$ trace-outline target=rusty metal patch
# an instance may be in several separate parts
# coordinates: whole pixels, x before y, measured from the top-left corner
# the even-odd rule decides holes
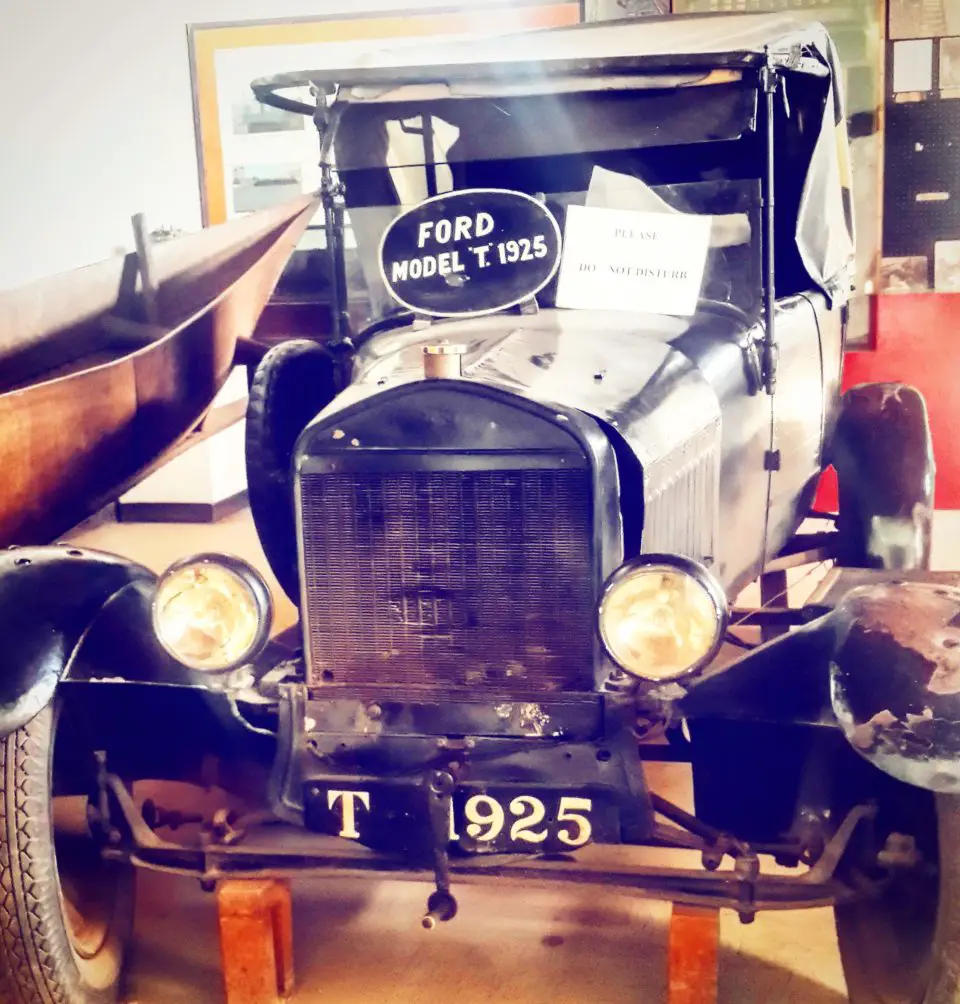
[[[831,698],[837,718],[854,748],[881,769],[908,783],[940,791],[960,791],[960,575],[957,585],[920,582],[895,582],[852,589],[837,609],[838,645],[831,667]]]

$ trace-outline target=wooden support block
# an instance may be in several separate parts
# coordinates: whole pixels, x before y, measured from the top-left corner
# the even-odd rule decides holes
[[[673,904],[670,924],[668,947],[668,1004],[716,1004],[718,991],[719,910]]]
[[[289,883],[278,880],[224,880],[217,885],[217,898],[223,974],[227,1004],[273,1004],[292,995],[294,981],[291,897]]]

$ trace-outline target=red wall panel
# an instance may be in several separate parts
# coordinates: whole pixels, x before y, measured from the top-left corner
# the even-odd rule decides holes
[[[876,336],[874,349],[848,352],[844,360],[843,388],[867,382],[895,381],[914,386],[924,395],[929,413],[937,468],[935,506],[939,509],[960,509],[960,294],[917,293],[913,294],[882,295],[876,298]],[[820,508],[836,511],[835,478],[831,470],[824,476],[817,502]]]

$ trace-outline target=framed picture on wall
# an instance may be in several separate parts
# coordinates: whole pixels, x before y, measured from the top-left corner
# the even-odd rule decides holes
[[[890,0],[889,21],[887,103],[888,142],[886,146],[884,262],[887,281],[882,288],[885,293],[918,292],[957,293],[960,289],[959,251],[960,245],[960,187],[958,183],[957,158],[960,130],[960,0]],[[898,263],[914,260],[915,282],[906,283]]]
[[[406,12],[347,14],[306,19],[190,25],[188,30],[203,221],[208,226],[287,200],[300,193],[320,188],[319,137],[310,118],[263,105],[254,98],[250,83],[258,78],[324,66],[348,65],[369,51],[441,37],[480,37],[580,23],[583,19],[583,0],[530,0],[520,3],[496,0],[492,3],[452,9],[425,4]],[[327,250],[324,215],[321,207],[287,264],[271,303],[287,312],[279,322],[280,332],[302,327],[288,311],[299,311],[309,330],[326,329],[325,310],[331,299],[334,266]],[[348,282],[360,264],[348,214],[344,222]],[[350,304],[354,322],[363,325],[367,306],[358,298]],[[309,105],[313,100],[304,88],[303,99]]]
[[[249,84],[258,77],[348,62],[370,50],[440,36],[474,37],[573,24],[583,20],[582,0],[535,1],[475,5],[455,9],[424,6],[405,12],[329,16],[296,20],[188,25],[188,34],[204,225],[211,225],[289,198],[293,192],[314,190],[319,183],[317,134],[306,117],[265,107],[255,100]]]

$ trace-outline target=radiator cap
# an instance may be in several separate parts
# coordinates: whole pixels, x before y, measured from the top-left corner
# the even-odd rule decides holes
[[[444,378],[449,379],[455,379],[462,376],[462,357],[465,352],[465,346],[442,341],[437,343],[426,345],[423,349],[423,355],[424,377],[428,379]]]

